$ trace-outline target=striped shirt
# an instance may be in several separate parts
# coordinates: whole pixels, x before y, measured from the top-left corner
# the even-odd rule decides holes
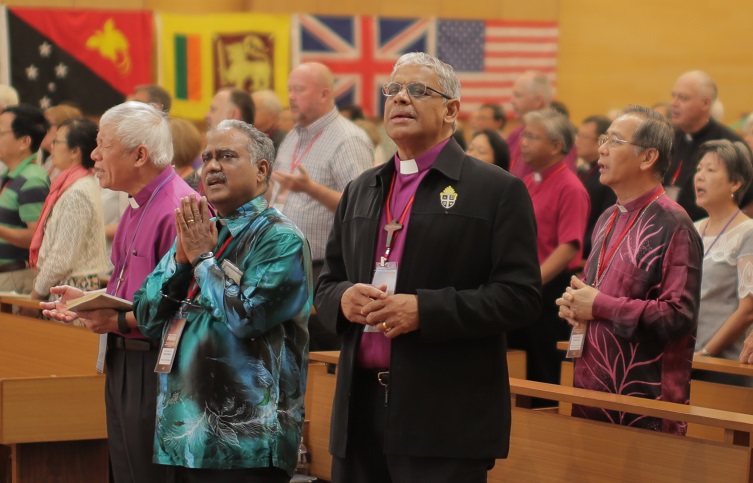
[[[342,192],[348,183],[373,164],[373,147],[365,131],[342,116],[334,107],[332,110],[306,127],[298,126],[288,134],[280,147],[275,163],[274,169],[289,173],[294,172],[298,162],[304,167],[313,181],[335,191]],[[283,206],[277,207],[303,231],[310,244],[313,260],[318,261],[324,258],[325,245],[334,220],[334,214],[307,194],[302,192],[288,192]]]
[[[15,229],[22,229],[27,228],[27,224],[37,222],[39,218],[46,198],[49,192],[50,181],[44,169],[34,162],[37,154],[26,157],[11,173],[6,169],[0,178],[0,185],[2,189],[0,193],[0,226]],[[0,237],[0,264],[6,264],[29,260],[29,248],[16,247]]]

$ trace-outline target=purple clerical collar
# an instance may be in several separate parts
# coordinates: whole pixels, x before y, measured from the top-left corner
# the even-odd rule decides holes
[[[664,190],[663,186],[659,184],[638,197],[626,203],[622,204],[618,202],[618,207],[622,213],[627,212],[638,210],[642,208],[651,198],[655,198],[659,196]]]
[[[396,172],[403,175],[410,175],[425,171],[432,167],[438,155],[450,140],[450,138],[447,138],[413,160],[401,160],[396,152],[394,160]]]
[[[152,193],[165,182],[166,179],[175,173],[173,166],[170,165],[153,179],[133,197],[129,201],[134,209],[135,209],[147,202],[151,197]],[[133,206],[135,202],[136,206]]]

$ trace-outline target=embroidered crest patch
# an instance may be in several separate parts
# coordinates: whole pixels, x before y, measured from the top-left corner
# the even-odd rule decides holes
[[[447,209],[452,208],[457,200],[458,195],[454,189],[450,186],[446,187],[440,194],[440,201],[442,206]]]

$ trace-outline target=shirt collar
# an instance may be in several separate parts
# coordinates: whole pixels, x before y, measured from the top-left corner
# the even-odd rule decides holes
[[[253,220],[268,208],[268,204],[264,194],[262,194],[237,208],[227,218],[217,217],[214,220],[218,220],[229,229],[230,233],[235,237]]]
[[[564,159],[563,159],[539,173],[539,172],[535,171],[532,175],[535,182],[539,183],[551,177],[555,174],[559,172],[560,167],[564,164]]]
[[[340,115],[336,108],[334,107],[327,113],[307,126],[296,125],[295,129],[300,137],[315,135]]]
[[[36,153],[29,156],[22,161],[13,171],[9,173],[6,170],[6,175],[8,179],[13,179],[20,175],[21,172],[36,159]]]
[[[450,137],[445,140],[440,142],[430,149],[413,160],[416,163],[419,173],[427,170],[433,166],[439,154],[449,141]],[[395,168],[397,173],[401,175],[400,167],[401,161],[406,161],[400,159],[397,152],[394,157]],[[404,174],[407,176],[417,173]]]
[[[167,178],[175,173],[173,166],[171,165],[166,168],[143,188],[136,195],[132,197],[132,207],[134,202],[140,207],[144,205],[148,201],[152,194]]]
[[[629,212],[638,210],[642,208],[647,201],[653,197],[657,197],[663,190],[663,186],[659,184],[637,198],[631,201],[624,204],[617,203],[620,212]]]

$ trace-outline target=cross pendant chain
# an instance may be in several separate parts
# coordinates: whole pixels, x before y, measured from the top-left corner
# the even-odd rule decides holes
[[[388,250],[390,249],[394,233],[399,230],[403,228],[403,225],[396,222],[396,220],[392,220],[392,221],[385,225],[384,230],[388,233],[386,241],[386,247]]]

